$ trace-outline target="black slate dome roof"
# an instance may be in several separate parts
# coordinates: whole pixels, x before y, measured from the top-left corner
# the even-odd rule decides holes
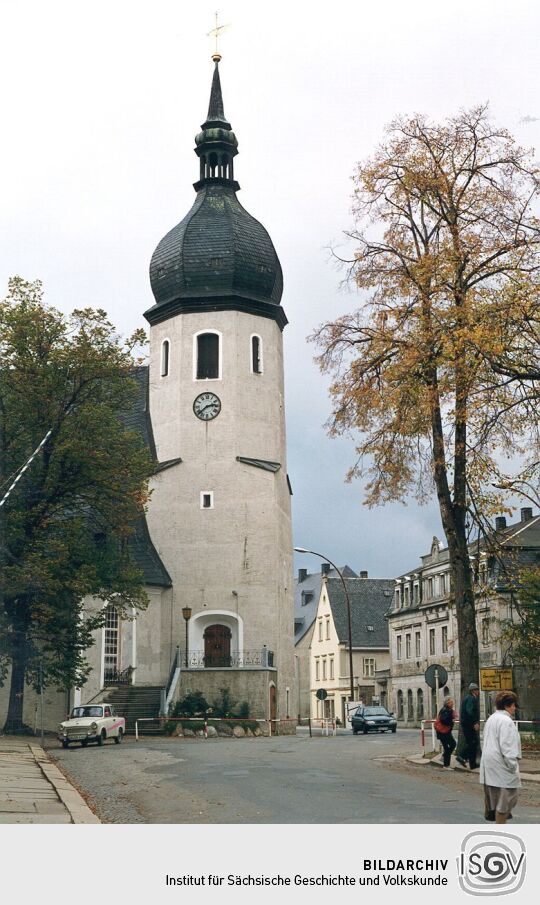
[[[196,139],[196,152],[200,160],[200,179],[195,185],[197,196],[191,210],[159,243],[150,262],[150,281],[156,304],[144,314],[150,323],[156,323],[183,311],[229,309],[242,310],[272,318],[282,327],[288,322],[280,305],[283,288],[282,270],[274,246],[266,229],[242,207],[236,195],[239,186],[233,175],[233,159],[237,152],[237,140],[224,116],[218,67],[216,60],[208,117]]]
[[[152,289],[157,304],[167,303],[178,297],[207,299],[213,296],[246,295],[257,300],[279,304],[283,288],[281,267],[272,242],[265,228],[243,208],[232,187],[216,184],[202,186],[191,209],[184,219],[161,240],[153,254],[150,266],[150,277]]]

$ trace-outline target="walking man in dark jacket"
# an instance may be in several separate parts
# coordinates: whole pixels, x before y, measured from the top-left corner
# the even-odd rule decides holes
[[[471,770],[476,769],[476,764],[479,745],[480,713],[479,700],[479,686],[475,683],[470,683],[468,689],[468,693],[461,703],[460,712],[460,728],[462,729],[464,738],[464,744],[461,755],[456,758],[464,767],[467,761]]]

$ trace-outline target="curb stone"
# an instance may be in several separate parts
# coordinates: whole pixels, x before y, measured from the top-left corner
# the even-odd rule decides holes
[[[442,761],[437,758],[425,758],[420,755],[415,755],[406,758],[407,761],[416,765],[426,766],[429,765],[442,769],[443,766]],[[540,774],[533,774],[525,772],[520,772],[520,780],[535,783],[540,783]],[[456,765],[454,769],[457,772],[469,773],[470,771],[466,768],[460,765]]]
[[[74,824],[101,824],[100,820],[88,806],[81,795],[69,782],[61,771],[50,759],[47,753],[40,747],[29,745],[31,751],[35,761],[39,766],[46,779],[53,787],[60,800],[69,813]]]

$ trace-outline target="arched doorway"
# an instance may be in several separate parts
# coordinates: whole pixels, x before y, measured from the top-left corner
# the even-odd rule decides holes
[[[226,668],[231,666],[231,631],[228,626],[221,624],[214,624],[207,627],[204,632],[204,664],[205,668],[209,667],[218,668]]]

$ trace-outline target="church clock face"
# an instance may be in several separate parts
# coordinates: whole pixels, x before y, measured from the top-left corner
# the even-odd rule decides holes
[[[198,418],[205,421],[211,420],[217,417],[221,410],[221,402],[218,396],[211,392],[204,392],[197,396],[193,404],[193,411]]]

